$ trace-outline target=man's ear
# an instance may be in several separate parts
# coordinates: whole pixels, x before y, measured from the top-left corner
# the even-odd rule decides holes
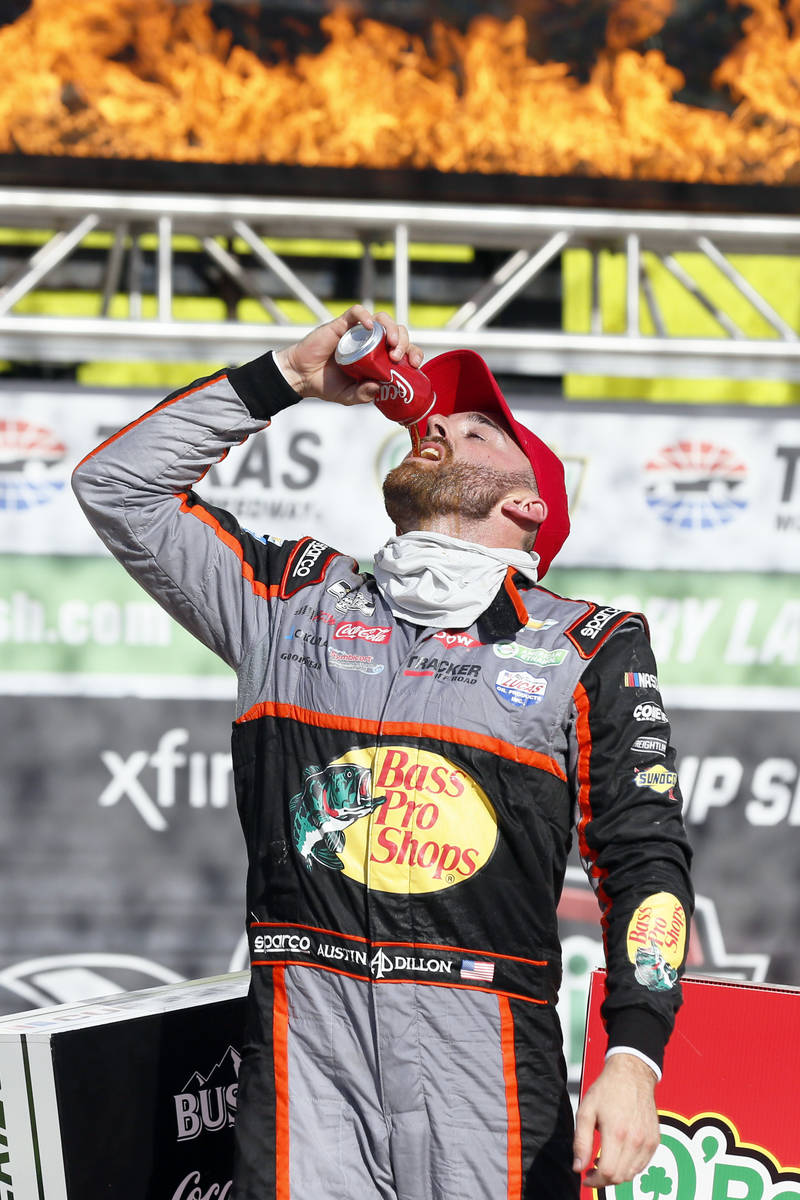
[[[518,494],[512,494],[501,502],[500,509],[503,515],[512,520],[522,528],[529,530],[535,529],[545,520],[548,510],[545,501],[533,492]]]

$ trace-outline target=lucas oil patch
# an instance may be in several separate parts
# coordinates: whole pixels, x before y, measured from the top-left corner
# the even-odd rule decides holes
[[[518,707],[526,707],[532,704],[540,703],[543,699],[547,688],[547,680],[540,677],[533,676],[530,672],[524,671],[501,670],[495,684],[495,689],[501,697]]]
[[[649,990],[660,991],[672,989],[677,979],[677,970],[683,960],[686,940],[687,923],[684,909],[676,897],[669,893],[661,892],[650,896],[639,905],[633,914],[628,926],[626,942],[629,961],[635,966],[635,979]]]
[[[371,775],[372,810],[366,818],[355,821],[347,829],[339,853],[343,874],[372,890],[401,894],[425,893],[443,890],[474,877],[489,861],[497,840],[497,819],[487,795],[467,772],[442,756],[416,747],[398,745],[389,747],[366,747],[349,751],[336,762],[358,770],[368,769]]]

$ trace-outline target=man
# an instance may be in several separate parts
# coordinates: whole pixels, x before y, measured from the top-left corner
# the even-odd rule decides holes
[[[320,541],[267,539],[243,530],[230,515],[207,505],[190,489],[212,464],[286,406],[308,395],[343,404],[368,403],[379,388],[345,376],[332,357],[341,334],[373,315],[357,305],[289,348],[204,380],[172,396],[91,454],[74,473],[77,496],[101,537],[143,587],[238,672],[233,752],[237,799],[249,856],[247,895],[252,968],[248,1025],[240,1073],[235,1190],[236,1200],[369,1200],[561,1199],[578,1195],[580,1180],[596,1188],[628,1179],[645,1166],[659,1139],[653,1089],[676,1010],[692,895],[669,732],[641,617],[559,597],[536,585],[569,532],[562,466],[546,445],[513,419],[486,364],[468,351],[454,351],[428,364],[438,399],[419,446],[386,478],[386,506],[399,531],[376,555],[374,577]],[[609,980],[603,1011],[610,1045],[606,1066],[581,1103],[574,1140],[555,1004],[560,972],[556,910],[576,810],[580,851],[602,906]],[[422,354],[387,314],[379,314],[393,357],[420,366]],[[601,1157],[592,1167],[594,1130],[600,1131]]]

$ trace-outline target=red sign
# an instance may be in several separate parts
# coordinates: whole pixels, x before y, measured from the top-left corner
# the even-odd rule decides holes
[[[665,1056],[663,1079],[655,1091],[661,1125],[661,1144],[650,1164],[633,1182],[599,1191],[602,1200],[645,1200],[654,1195],[685,1200],[739,1197],[756,1200],[792,1200],[800,1195],[800,1124],[797,1117],[797,1082],[800,1077],[800,989],[725,980],[686,977],[683,982],[684,1002]],[[602,1068],[607,1043],[599,1014],[605,987],[605,972],[595,971],[591,980],[582,1091],[596,1078]]]

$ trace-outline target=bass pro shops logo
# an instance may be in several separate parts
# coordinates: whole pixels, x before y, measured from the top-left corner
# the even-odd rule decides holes
[[[690,1122],[679,1116],[663,1113],[660,1117],[661,1142],[653,1158],[644,1171],[630,1182],[598,1190],[598,1200],[766,1200],[800,1200],[800,1173],[781,1169],[771,1154],[761,1147],[742,1144],[735,1128],[726,1118],[718,1115],[705,1115]]]
[[[670,990],[677,980],[677,969],[683,960],[686,940],[687,923],[684,909],[675,896],[664,891],[650,896],[638,906],[629,923],[627,933],[628,956],[635,969],[634,974],[637,982],[652,991]]]
[[[497,839],[497,819],[486,794],[466,772],[439,755],[415,747],[397,746],[354,749],[324,767],[306,767],[303,789],[289,800],[294,844],[310,871],[319,866],[338,871],[372,890],[404,894],[443,890],[475,875],[491,858]]]

